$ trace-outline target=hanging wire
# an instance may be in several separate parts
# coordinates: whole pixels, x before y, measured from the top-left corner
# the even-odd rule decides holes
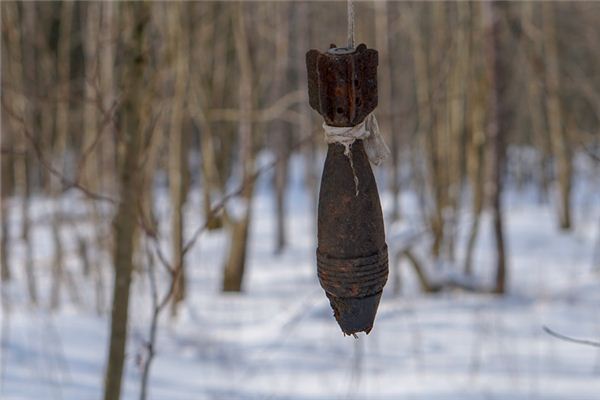
[[[353,0],[347,0],[347,12],[348,16],[347,33],[347,45],[348,49],[354,49],[355,44],[354,35],[354,5]]]

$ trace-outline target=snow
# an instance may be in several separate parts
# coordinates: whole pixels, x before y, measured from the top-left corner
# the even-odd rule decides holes
[[[259,183],[253,205],[253,222],[243,294],[221,294],[219,288],[227,237],[221,232],[204,234],[186,259],[189,274],[188,297],[177,318],[170,317],[167,309],[161,317],[155,358],[151,372],[150,398],[163,400],[241,399],[411,399],[415,400],[526,399],[600,400],[600,349],[557,340],[543,331],[543,325],[573,337],[600,340],[600,275],[593,265],[594,244],[600,232],[600,192],[596,181],[581,180],[575,189],[575,230],[569,234],[558,231],[553,204],[540,202],[534,190],[510,188],[505,197],[509,259],[509,293],[506,297],[450,291],[432,295],[422,294],[409,266],[401,262],[402,286],[400,294],[394,294],[392,279],[388,282],[372,334],[356,339],[342,336],[316,278],[314,254],[315,240],[311,201],[301,179],[302,163],[295,157],[288,198],[288,247],[282,255],[274,256],[273,197],[269,188],[271,176],[265,174]],[[11,258],[15,279],[2,288],[10,306],[2,310],[1,398],[8,400],[26,399],[100,399],[109,327],[109,303],[99,316],[94,309],[94,284],[83,277],[76,250],[76,236],[92,237],[94,227],[85,223],[66,224],[62,232],[65,243],[66,266],[76,281],[83,304],[75,305],[65,286],[60,310],[47,310],[53,247],[48,223],[33,223],[34,258],[41,301],[37,308],[28,304],[24,275],[24,249],[19,240],[17,202],[13,201]],[[138,271],[134,281],[130,311],[130,328],[123,391],[124,399],[137,399],[151,312],[147,275]],[[485,215],[474,260],[475,274],[484,282],[492,282],[494,257],[490,218]],[[419,230],[415,195],[407,189],[401,198],[406,221],[399,229]],[[202,222],[199,190],[195,187],[185,213],[188,236]],[[158,191],[159,217],[163,221],[161,237],[168,238],[168,211],[165,191]],[[34,218],[41,221],[53,208],[48,199],[36,198],[31,205]],[[86,206],[75,193],[63,199],[63,209],[84,214]],[[462,259],[466,229],[459,229],[458,261]],[[103,254],[106,284],[112,281],[108,255]],[[382,194],[385,213],[389,212],[391,196]],[[468,227],[470,215],[466,209],[460,226]],[[168,242],[163,240],[163,250],[168,254]],[[387,226],[388,234],[398,228]],[[417,250],[425,245],[417,241]]]

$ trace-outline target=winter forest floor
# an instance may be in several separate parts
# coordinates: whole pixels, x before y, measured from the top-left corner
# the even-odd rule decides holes
[[[400,264],[402,286],[399,294],[392,287],[397,266],[393,266],[372,334],[355,339],[341,335],[315,273],[312,207],[298,173],[293,175],[288,194],[288,247],[282,255],[273,256],[274,238],[273,197],[269,188],[269,176],[264,176],[257,188],[247,271],[243,294],[220,294],[221,263],[228,244],[222,232],[204,234],[186,258],[188,275],[187,299],[175,320],[166,312],[162,315],[151,376],[150,398],[162,400],[235,399],[394,399],[413,400],[524,399],[596,400],[600,398],[600,349],[557,340],[543,331],[543,325],[570,336],[598,340],[600,336],[600,273],[594,266],[594,249],[600,230],[600,194],[596,183],[579,182],[575,191],[575,231],[566,234],[557,229],[555,208],[527,189],[510,189],[505,195],[509,264],[509,293],[506,297],[450,291],[428,296],[419,291],[412,269],[404,261]],[[102,313],[96,313],[94,281],[83,276],[77,253],[77,235],[90,236],[92,227],[83,223],[65,224],[62,234],[66,249],[65,260],[75,289],[64,288],[60,310],[49,312],[47,298],[51,281],[52,240],[48,223],[33,223],[34,258],[41,301],[38,307],[28,305],[23,268],[24,252],[18,237],[18,204],[13,202],[11,258],[15,279],[3,288],[0,398],[8,400],[25,399],[98,399],[101,395],[109,326],[109,288],[105,286]],[[137,399],[151,312],[147,275],[141,272],[136,275],[132,291],[124,399]],[[493,279],[494,252],[489,221],[484,215],[475,256],[475,275],[483,284]],[[402,202],[405,218],[402,225],[387,226],[388,244],[398,230],[419,229],[415,197],[406,189]],[[188,234],[199,224],[202,212],[198,193],[193,193],[186,210]],[[35,199],[32,205],[33,221],[42,221],[54,208],[48,199]],[[87,206],[74,195],[61,202],[66,213],[85,212]],[[459,228],[456,258],[461,269],[466,229]],[[159,191],[158,208],[165,227],[168,216],[167,198]],[[104,254],[104,286],[112,281],[108,254]],[[431,274],[445,275],[452,267],[447,265],[428,268]],[[389,212],[389,197],[385,192],[382,198],[384,209]],[[468,226],[469,214],[465,213],[458,227]],[[425,246],[418,243],[416,248],[424,254]]]

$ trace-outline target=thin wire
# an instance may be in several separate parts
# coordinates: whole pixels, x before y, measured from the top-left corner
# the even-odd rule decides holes
[[[347,35],[347,45],[349,49],[353,49],[355,45],[354,34],[354,7],[353,0],[347,0],[347,12],[348,16]]]

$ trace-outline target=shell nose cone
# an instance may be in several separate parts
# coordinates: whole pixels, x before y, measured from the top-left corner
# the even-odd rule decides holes
[[[360,332],[365,332],[367,335],[371,331],[381,298],[382,292],[379,292],[371,296],[359,298],[341,298],[326,293],[330,301],[331,306],[334,311],[334,315],[342,331],[347,335],[351,335]]]

